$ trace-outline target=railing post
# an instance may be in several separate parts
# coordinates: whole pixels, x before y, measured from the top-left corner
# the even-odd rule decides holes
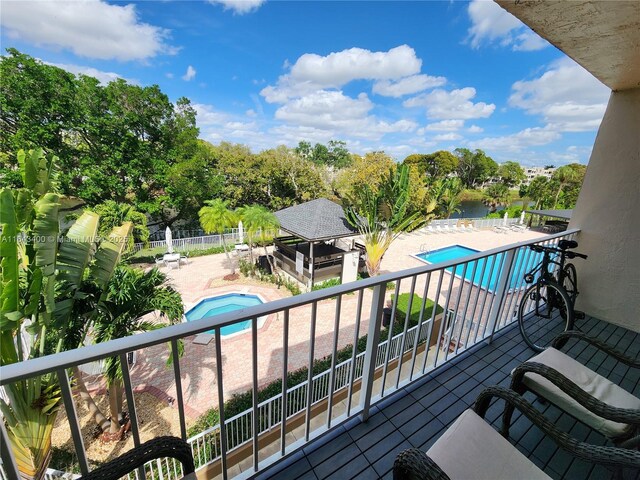
[[[511,249],[506,252],[502,270],[497,284],[496,297],[496,301],[492,304],[488,319],[488,328],[491,332],[487,343],[491,344],[500,313],[504,304],[505,296],[508,290],[510,275],[511,277],[511,271],[517,249]]]
[[[376,363],[377,352],[380,336],[380,331],[386,291],[386,284],[379,284],[374,287],[367,340],[363,370],[360,403],[362,409],[361,416],[362,421],[366,421],[369,415]],[[387,344],[392,342],[390,337]]]

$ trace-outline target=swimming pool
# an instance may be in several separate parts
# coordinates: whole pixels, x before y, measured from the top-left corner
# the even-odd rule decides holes
[[[185,313],[186,321],[192,321],[242,309],[264,303],[261,297],[257,295],[240,293],[229,293],[203,299]],[[230,325],[221,328],[221,336],[229,336],[251,328],[251,320],[247,320]],[[259,327],[264,321],[264,316],[259,319]],[[214,334],[213,330],[206,333]]]
[[[465,279],[482,287],[494,290],[503,268],[503,258],[506,253],[501,253],[470,262],[464,274]],[[453,261],[479,252],[480,251],[460,245],[454,245],[431,251],[419,253],[413,256],[429,264],[447,261]],[[510,289],[516,288],[520,282],[524,273],[537,264],[542,258],[542,254],[530,251],[524,247],[517,251],[508,285]],[[458,265],[455,269],[454,275],[462,276],[465,265]],[[454,267],[447,267],[447,271],[452,272]]]

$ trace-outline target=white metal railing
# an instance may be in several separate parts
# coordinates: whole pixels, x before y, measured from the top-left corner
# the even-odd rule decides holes
[[[194,250],[200,250],[222,246],[222,235],[215,234],[213,235],[205,235],[182,238],[173,238],[172,241],[173,248],[177,251]],[[166,240],[149,241],[147,245],[140,243],[134,244],[133,251],[136,252],[145,249],[152,249],[166,246]],[[236,227],[226,231],[224,235],[224,240],[227,245],[232,245],[240,241],[239,231]]]
[[[465,218],[463,219],[438,219],[430,221],[426,227],[427,228],[441,228],[455,231],[460,228],[458,226],[460,222],[471,222],[474,229],[485,229],[495,227],[516,225],[520,223],[520,218],[507,218],[506,220],[503,218]]]
[[[124,388],[131,419],[134,444],[141,444],[127,356],[129,352],[168,342],[172,344],[174,377],[181,436],[191,443],[197,467],[219,461],[225,479],[228,471],[227,455],[230,451],[244,445],[251,453],[254,467],[244,471],[246,476],[254,473],[306,443],[339,422],[357,415],[366,420],[372,405],[384,397],[440,366],[466,349],[485,339],[490,340],[495,332],[515,321],[514,312],[525,288],[523,273],[535,265],[539,258],[527,247],[533,243],[553,245],[563,238],[573,238],[579,230],[572,230],[479,253],[451,261],[422,266],[287,298],[244,309],[57,354],[0,367],[0,386],[54,372],[58,379],[74,445],[82,474],[86,473],[89,468],[71,389],[67,368],[109,357],[118,357],[122,367]],[[252,408],[229,419],[221,409],[219,424],[187,440],[185,408],[182,387],[178,341],[192,335],[213,330],[217,394],[217,405],[224,405],[223,341],[219,332],[222,327],[249,320],[252,357],[249,362]],[[258,403],[258,317],[278,313],[282,327],[282,378],[287,379],[289,372],[290,311],[308,305],[308,321],[295,323],[309,327],[307,381],[290,388],[284,380],[280,394]],[[317,350],[318,305],[321,301],[335,303],[329,370],[316,375],[312,372]],[[354,327],[353,345],[357,345],[361,329],[367,333],[366,348],[360,352],[354,348],[350,359],[337,363],[338,349],[344,347],[345,341],[339,342],[339,333],[345,326]],[[258,436],[277,427],[280,433],[279,454],[259,463]],[[389,282],[395,282],[390,331],[400,331],[389,341],[380,342],[382,315]],[[4,425],[0,422],[0,441],[3,465],[8,480],[18,480],[19,475],[10,449]],[[304,417],[304,435],[292,444],[285,436],[288,421],[294,414]],[[173,479],[174,465],[159,461],[145,466],[148,477]],[[326,400],[326,421],[315,429],[311,427],[312,406]],[[334,393],[346,393],[346,411],[334,419]],[[357,294],[355,313],[347,316],[342,310],[342,300],[350,293]],[[425,316],[427,297],[435,300],[448,314],[438,321],[436,306]],[[409,303],[404,310],[416,315],[396,315],[400,293],[408,293]],[[412,305],[413,298],[421,298],[420,305]],[[356,389],[360,391],[358,403],[354,404]],[[234,354],[226,350],[225,359]],[[364,293],[372,287],[373,294]],[[214,392],[216,387],[207,385]]]

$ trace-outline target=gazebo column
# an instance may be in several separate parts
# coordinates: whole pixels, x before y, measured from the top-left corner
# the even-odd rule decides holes
[[[310,240],[309,244],[310,248],[310,260],[309,264],[310,280],[310,289],[313,287],[314,283],[314,242]]]

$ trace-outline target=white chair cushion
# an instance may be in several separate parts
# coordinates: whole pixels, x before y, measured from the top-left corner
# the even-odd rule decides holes
[[[515,480],[520,479],[524,480],[551,479],[473,411],[469,409],[462,413],[456,420],[426,453],[452,480],[499,480],[504,479]]]
[[[590,395],[611,406],[623,408],[640,410],[640,399],[563,353],[553,348],[549,348],[530,359],[529,362],[537,362],[551,367],[569,379]],[[592,413],[557,387],[553,383],[537,374],[526,373],[523,382],[527,387],[609,438],[616,438],[628,432],[630,426],[604,419]]]

